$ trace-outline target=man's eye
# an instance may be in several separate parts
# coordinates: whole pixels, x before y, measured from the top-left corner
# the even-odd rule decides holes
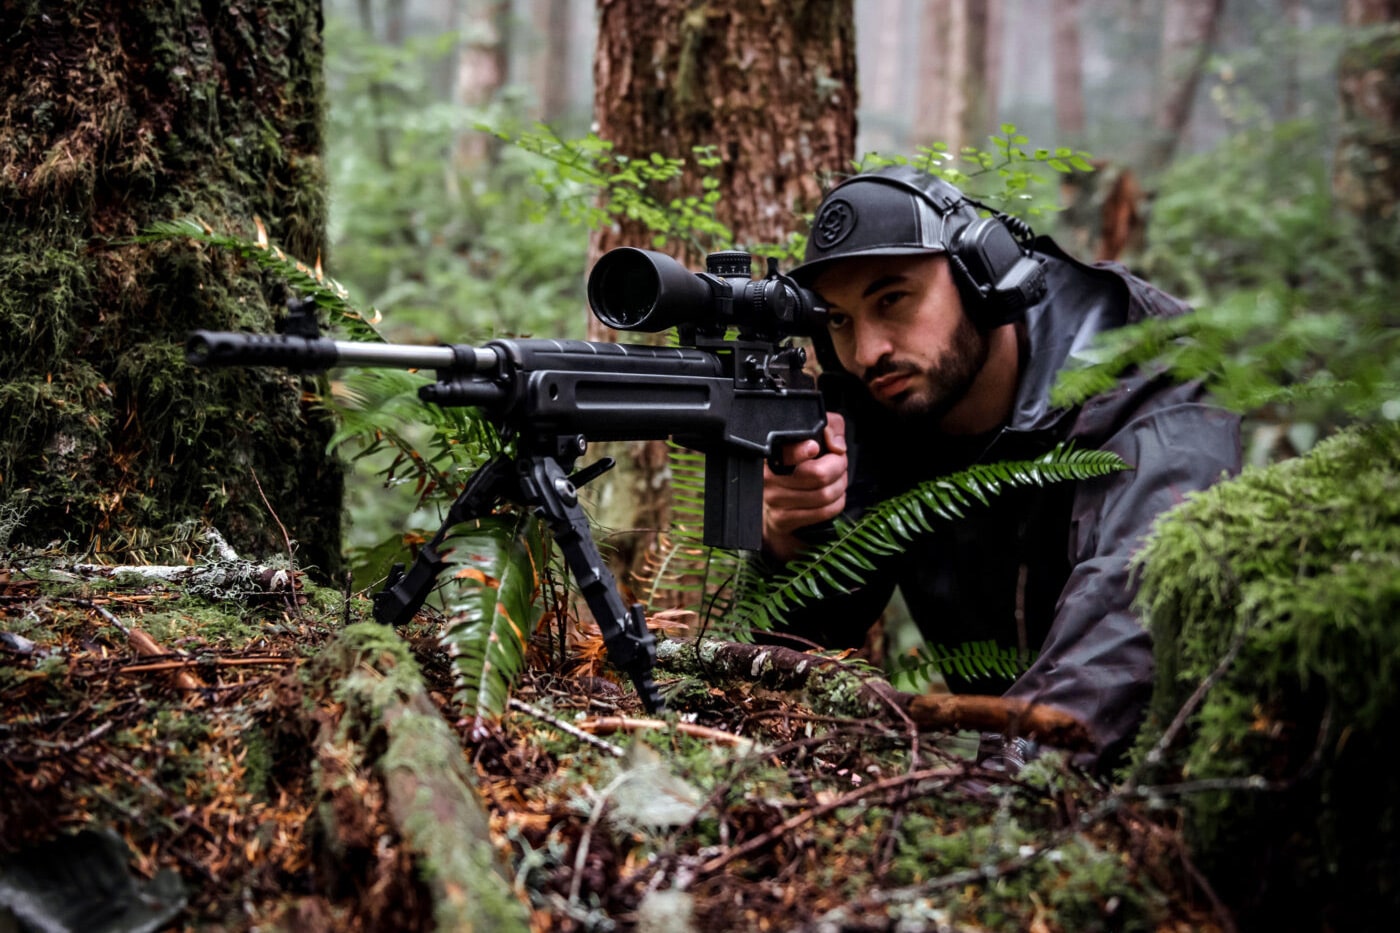
[[[877,302],[878,307],[883,308],[891,307],[896,304],[905,297],[909,293],[902,291],[890,291],[882,294],[878,297]]]
[[[848,326],[850,321],[849,316],[842,313],[829,313],[827,320],[828,330],[838,330],[843,329]]]

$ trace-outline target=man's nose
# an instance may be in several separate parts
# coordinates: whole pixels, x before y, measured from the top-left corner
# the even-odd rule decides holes
[[[869,322],[857,322],[855,327],[854,360],[858,367],[858,372],[872,367],[880,360],[889,354],[891,346],[888,336],[884,328]]]

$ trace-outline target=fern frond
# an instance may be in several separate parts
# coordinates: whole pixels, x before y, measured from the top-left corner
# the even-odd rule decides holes
[[[1031,658],[1024,657],[1017,648],[999,646],[993,639],[965,643],[951,649],[941,644],[923,645],[913,655],[894,658],[891,680],[896,683],[930,681],[934,674],[943,675],[954,674],[970,681],[994,675],[1012,681],[1025,671]]]
[[[152,242],[169,239],[189,239],[230,251],[285,280],[301,297],[312,300],[316,306],[334,316],[345,328],[352,339],[382,342],[383,338],[375,328],[382,318],[378,311],[361,312],[351,304],[349,292],[342,284],[324,274],[319,255],[313,265],[309,265],[270,243],[261,220],[255,217],[256,238],[252,240],[234,234],[217,232],[197,217],[151,223],[138,238],[137,242]]]
[[[668,441],[667,453],[671,477],[672,519],[670,533],[665,536],[662,557],[651,569],[649,602],[654,606],[664,602],[692,609],[704,618],[708,613],[723,618],[730,608],[725,596],[733,591],[726,584],[738,571],[740,560],[736,555],[703,545],[705,463],[703,455]]]
[[[769,630],[781,614],[820,598],[825,593],[846,593],[865,582],[864,572],[873,570],[878,559],[896,553],[917,536],[935,530],[934,519],[952,520],[963,516],[974,504],[984,504],[1005,488],[1089,479],[1129,468],[1117,455],[1106,451],[1077,450],[1062,444],[1036,460],[979,464],[949,476],[927,480],[907,492],[881,502],[855,522],[837,519],[832,538],[818,549],[790,562],[784,571],[770,578],[750,575],[751,586],[737,598],[732,621],[742,630]]]
[[[464,583],[462,594],[451,608],[453,619],[439,640],[451,657],[458,701],[478,718],[497,718],[505,711],[511,687],[524,669],[527,644],[543,613],[542,601],[538,598],[545,572],[544,538],[539,520],[527,515],[505,514],[482,519],[474,530],[453,539],[454,553],[464,555],[455,576]]]

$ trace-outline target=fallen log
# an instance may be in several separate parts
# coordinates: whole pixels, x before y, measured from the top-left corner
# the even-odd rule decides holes
[[[431,701],[407,646],[387,628],[372,622],[350,626],[318,656],[311,672],[313,688],[330,699],[321,710],[317,757],[327,802],[320,811],[353,837],[357,826],[372,825],[378,814],[352,812],[354,807],[375,808],[377,793],[370,783],[382,785],[383,808],[411,855],[416,874],[428,883],[435,927],[444,930],[528,930],[527,906],[515,895],[511,877],[491,841],[488,813],[477,792],[474,777],[458,737]],[[372,887],[383,890],[396,887],[376,878]]]

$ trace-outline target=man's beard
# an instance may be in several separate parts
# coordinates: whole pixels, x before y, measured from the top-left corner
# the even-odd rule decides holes
[[[929,368],[923,369],[911,363],[897,361],[891,356],[884,357],[866,371],[864,377],[867,385],[876,378],[895,372],[918,373],[916,385],[906,392],[892,398],[880,400],[880,404],[909,421],[938,422],[966,395],[977,375],[986,363],[989,351],[987,336],[976,328],[967,316],[963,314],[953,336],[952,345]]]

